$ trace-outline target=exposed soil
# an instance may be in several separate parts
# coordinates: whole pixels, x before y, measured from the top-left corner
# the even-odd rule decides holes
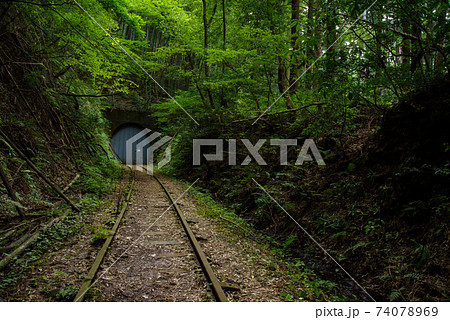
[[[276,165],[260,166],[232,167],[226,162],[205,162],[201,167],[192,169],[187,162],[177,168],[180,177],[200,178],[199,184],[220,201],[233,208],[236,214],[250,222],[260,231],[273,237],[282,243],[291,237],[297,236],[288,246],[294,256],[308,264],[321,278],[337,283],[341,293],[351,299],[364,302],[369,297],[338,268],[280,208],[263,193],[251,179],[255,177],[282,206],[378,301],[447,301],[449,297],[448,277],[449,273],[450,153],[450,80],[446,77],[426,84],[407,95],[394,107],[378,112],[367,110],[367,114],[360,114],[358,126],[343,135],[328,131],[315,138],[327,165],[280,166]],[[288,126],[290,118],[286,116],[278,120],[272,119],[263,125],[230,129],[221,138],[282,136],[303,139],[299,134],[308,124],[308,120]],[[269,149],[260,153],[269,164],[279,162],[279,149]]]
[[[338,161],[321,172],[317,169],[309,174],[311,184],[318,195],[311,201],[301,201],[296,215],[315,235],[325,247],[334,251],[343,264],[378,301],[446,301],[449,296],[448,276],[450,272],[449,249],[450,174],[449,170],[450,158],[449,147],[450,138],[449,79],[443,78],[413,92],[384,115],[380,131],[365,143],[359,154],[349,155],[346,160]],[[293,248],[297,255],[303,257],[306,251],[302,248]],[[297,227],[291,224],[293,230]]]
[[[135,171],[136,182],[131,202],[102,266],[97,275],[96,282],[86,296],[86,301],[215,301],[189,242],[173,209],[169,209],[169,200],[154,178],[146,173]],[[274,264],[274,257],[256,242],[232,233],[218,222],[198,213],[207,210],[188,194],[178,199],[186,189],[184,185],[158,173],[159,177],[177,201],[179,205],[201,245],[220,281],[226,283],[224,289],[229,301],[284,301],[283,292],[289,290],[290,282],[282,263]],[[93,262],[102,242],[96,244],[92,241],[97,227],[110,229],[118,211],[118,202],[123,200],[128,182],[128,173],[111,193],[104,198],[104,203],[97,213],[82,218],[83,226],[76,236],[61,246],[55,247],[38,260],[32,263],[17,285],[2,292],[2,301],[72,301]],[[2,275],[6,277],[12,276],[16,267],[13,266]]]

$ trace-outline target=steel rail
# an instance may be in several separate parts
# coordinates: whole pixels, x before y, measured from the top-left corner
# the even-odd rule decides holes
[[[114,237],[117,231],[123,217],[127,209],[128,205],[135,183],[135,179],[133,170],[130,170],[130,178],[131,182],[130,184],[130,188],[126,197],[124,205],[119,214],[113,227],[109,233],[102,247],[98,253],[91,268],[88,273],[81,287],[73,301],[76,302],[80,302],[84,300],[85,295],[89,290],[91,286],[93,280],[99,268]]]
[[[187,235],[192,247],[195,254],[208,281],[208,283],[215,297],[217,302],[229,302],[223,290],[221,285],[208,261],[206,256],[197,240],[195,235],[189,226],[180,209],[176,203],[172,196],[160,180],[156,175],[152,175],[162,188],[166,194],[173,206],[176,212]],[[141,166],[148,172],[150,172],[145,166]]]

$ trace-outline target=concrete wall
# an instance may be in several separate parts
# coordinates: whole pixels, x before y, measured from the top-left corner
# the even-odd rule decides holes
[[[110,121],[110,131],[109,133],[111,137],[119,127],[123,125],[128,123],[132,123],[137,124],[145,128],[147,128],[153,131],[159,131],[158,127],[156,126],[154,122],[151,118],[149,113],[143,112],[134,111],[114,110],[108,109],[103,112],[106,119]]]

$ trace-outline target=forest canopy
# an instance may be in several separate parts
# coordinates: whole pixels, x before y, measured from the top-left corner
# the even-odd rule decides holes
[[[137,92],[141,100],[132,107],[148,108],[149,102],[162,104],[157,109],[168,119],[185,122],[191,121],[179,108],[176,102],[169,98],[169,94],[196,119],[211,118],[220,123],[226,120],[258,116],[270,106],[272,112],[301,107],[310,103],[323,102],[328,104],[328,108],[310,108],[309,112],[328,112],[328,122],[346,113],[350,117],[356,113],[355,106],[378,110],[386,108],[417,86],[448,72],[448,49],[449,22],[447,1],[330,1],[316,0],[300,1],[166,0],[97,0],[93,1],[44,1],[40,2],[10,1],[28,16],[36,28],[32,32],[41,32],[40,41],[34,44],[37,51],[42,52],[62,69],[77,68],[85,75],[85,79],[99,94]],[[75,86],[66,90],[76,93],[80,89]],[[65,52],[55,55],[53,50],[62,48]]]

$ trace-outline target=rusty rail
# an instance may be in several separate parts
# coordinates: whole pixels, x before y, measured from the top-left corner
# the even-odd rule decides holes
[[[227,302],[228,300],[223,290],[221,285],[208,261],[206,256],[202,249],[193,232],[189,226],[180,209],[167,189],[157,177],[153,175],[153,176],[165,192],[171,204],[174,208],[188,237],[194,252],[199,262],[214,296],[218,302]],[[115,224],[111,232],[98,254],[83,284],[74,300],[76,302],[82,301],[85,295],[89,289],[109,246],[120,223],[122,217],[126,210],[127,204],[131,196],[131,192],[133,189],[134,177],[126,200],[125,205],[117,219]],[[148,172],[150,171],[144,166],[142,167]]]
[[[132,193],[135,182],[134,173],[131,169],[130,172],[130,186],[124,205],[121,210],[112,229],[109,233],[102,247],[98,253],[91,268],[88,273],[82,285],[75,298],[74,297],[74,302],[80,302],[84,300],[85,295],[89,290],[91,286],[93,280],[99,268],[114,237],[120,224],[123,217],[127,209]]]
[[[208,261],[206,256],[197,240],[195,235],[189,226],[180,209],[176,203],[172,196],[166,188],[158,178],[154,174],[153,176],[160,185],[166,194],[174,208],[188,237],[194,252],[208,281],[210,287],[215,297],[218,302],[229,302],[223,290],[221,285]],[[149,171],[144,165],[144,169]]]

